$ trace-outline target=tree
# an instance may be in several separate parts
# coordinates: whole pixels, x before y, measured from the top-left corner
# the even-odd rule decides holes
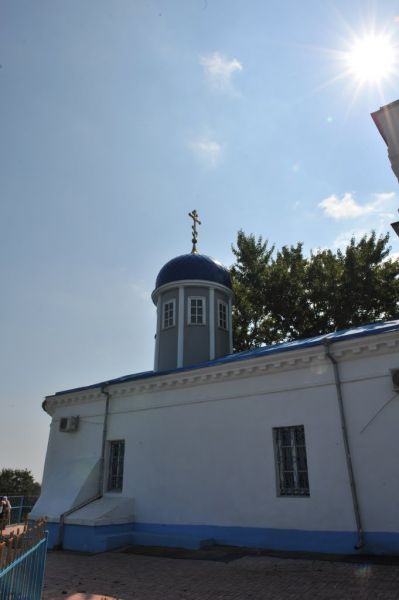
[[[32,473],[26,469],[2,469],[0,472],[0,494],[11,496],[13,495],[38,496],[41,488],[40,484],[34,480]]]
[[[259,237],[247,235],[240,229],[237,238],[237,246],[232,248],[236,261],[231,270],[235,300],[233,315],[235,350],[245,350],[263,345],[309,337],[373,322],[399,318],[399,261],[389,258],[389,234],[377,238],[375,231],[363,236],[358,243],[353,236],[345,250],[320,250],[304,256],[302,243],[290,247],[284,246],[275,253],[275,248]]]

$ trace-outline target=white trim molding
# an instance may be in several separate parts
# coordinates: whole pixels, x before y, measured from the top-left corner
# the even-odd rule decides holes
[[[229,340],[230,354],[234,353],[233,352],[233,332],[232,311],[232,297],[229,297],[228,304],[228,318],[229,322],[228,326],[229,332]]]
[[[206,325],[206,297],[202,295],[203,296],[193,296],[189,295],[187,299],[187,324],[189,325],[202,326]],[[191,322],[191,306],[193,300],[196,301],[200,300],[202,303],[202,322]],[[198,308],[198,305],[195,306]]]
[[[216,290],[220,290],[221,291],[229,296],[229,298],[233,298],[233,293],[232,289],[221,284],[210,281],[204,280],[179,280],[179,281],[168,283],[161,286],[153,291],[151,295],[152,300],[156,305],[158,296],[166,291],[179,288],[180,286],[189,287],[204,287],[208,288],[212,287]]]
[[[159,360],[160,334],[161,330],[162,307],[161,309],[162,304],[161,299],[161,298],[159,295],[157,303],[157,321],[156,332],[155,345],[154,366],[154,370],[157,371],[158,370]]]
[[[175,326],[176,324],[176,302],[174,298],[169,299],[165,300],[162,303],[162,320],[161,324],[162,330],[170,329],[170,328]],[[172,304],[173,308],[172,309],[172,324],[165,325],[165,309],[168,304]]]
[[[178,302],[178,325],[177,348],[177,368],[181,368],[183,366],[184,348],[184,312],[185,314],[184,305],[184,287],[180,285],[179,289]]]
[[[217,324],[218,328],[224,331],[230,331],[230,325],[229,308],[229,304],[224,301],[225,300],[218,299],[217,306]],[[225,326],[221,325],[220,313],[221,315],[220,306],[224,307],[225,311]]]
[[[215,327],[215,290],[212,286],[209,290],[209,339],[210,343],[209,354],[209,359],[212,360],[215,358],[215,338],[216,334]]]
[[[108,389],[114,398],[138,394],[149,393],[206,384],[213,381],[220,382],[249,377],[256,377],[266,374],[303,368],[312,369],[326,362],[324,346],[321,344],[313,347],[294,349],[282,352],[250,357],[246,359],[221,362],[215,361],[215,364],[205,367],[189,369],[137,380],[113,383],[108,384]],[[339,341],[332,344],[331,349],[335,358],[344,361],[377,354],[395,353],[399,352],[399,336],[397,331],[388,333],[345,341]],[[44,408],[50,416],[57,407],[70,405],[96,402],[103,398],[100,384],[97,386],[46,397]],[[343,384],[352,379],[343,378]],[[385,377],[391,377],[388,372]],[[309,383],[304,386],[309,388]]]

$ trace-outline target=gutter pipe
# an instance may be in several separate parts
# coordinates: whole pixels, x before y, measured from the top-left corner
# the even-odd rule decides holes
[[[106,389],[108,383],[103,383],[100,388],[101,393],[106,396],[105,406],[102,437],[101,453],[99,469],[99,473],[98,490],[96,495],[66,511],[60,515],[59,536],[59,541],[55,549],[61,550],[63,547],[65,518],[75,512],[97,500],[101,499],[103,496],[104,481],[105,461],[105,455],[108,425],[110,394]]]
[[[98,494],[101,498],[103,494],[104,484],[105,460],[106,443],[107,439],[108,425],[110,394],[106,389],[107,385],[102,383],[100,390],[106,397],[105,406],[102,437],[102,441],[101,454],[99,475],[98,490]]]
[[[341,381],[339,375],[338,362],[331,353],[330,347],[331,343],[330,339],[325,339],[323,343],[325,347],[325,352],[326,356],[330,361],[332,363],[340,417],[341,427],[348,473],[357,530],[358,541],[354,547],[357,551],[364,547],[364,538],[356,484],[350,450],[347,426],[344,407]]]

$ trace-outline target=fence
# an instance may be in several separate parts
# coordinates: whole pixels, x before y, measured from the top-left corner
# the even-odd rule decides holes
[[[26,516],[31,510],[39,496],[8,495],[4,493],[0,493],[0,496],[7,495],[12,507],[11,511],[10,520],[10,524],[18,523],[22,523],[26,517]]]
[[[26,524],[22,529],[17,529],[16,533],[11,533],[8,539],[0,543],[0,600],[40,600],[42,591],[46,554],[47,539],[46,524],[45,520],[41,520],[30,527]]]

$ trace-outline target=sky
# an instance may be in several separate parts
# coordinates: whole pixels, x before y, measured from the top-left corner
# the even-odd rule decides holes
[[[399,205],[397,181],[391,170],[384,143],[369,114],[399,97],[397,63],[383,82],[363,81],[347,60],[355,43],[371,33],[387,36],[393,49],[399,44],[399,8],[396,1],[250,0],[246,2],[225,0],[3,0],[0,5],[0,326],[1,423],[0,468],[28,468],[41,480],[51,418],[40,407],[46,394],[153,368],[155,311],[150,297],[158,271],[169,259],[192,250],[189,211],[195,208],[200,214],[199,251],[232,265],[232,250],[239,228],[281,246],[303,242],[306,250],[343,247],[351,236],[370,232],[387,233]],[[391,236],[392,252],[399,253],[399,239]]]

